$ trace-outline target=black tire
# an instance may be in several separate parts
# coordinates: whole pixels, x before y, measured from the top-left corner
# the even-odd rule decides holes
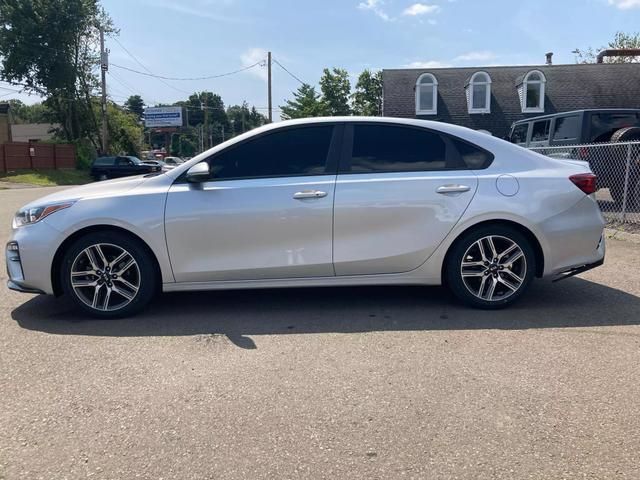
[[[116,231],[102,231],[87,234],[74,242],[64,254],[60,271],[63,290],[81,310],[94,317],[103,319],[127,317],[136,314],[149,304],[158,289],[158,280],[153,259],[141,241],[132,236]],[[94,270],[90,264],[89,256],[85,253],[87,248],[99,244],[107,261],[114,261],[121,251],[128,253],[128,257],[110,267],[100,268],[105,263],[99,259],[94,246],[91,250],[101,275],[91,274],[75,278],[76,288],[72,284],[72,271]],[[100,282],[99,307],[94,308],[86,302],[91,297],[96,287],[86,286],[78,286],[78,282]],[[134,262],[133,266],[121,273],[115,269],[129,264],[129,256]],[[127,283],[138,286],[137,290],[128,287]],[[114,309],[109,309],[109,302],[113,304]],[[116,279],[118,273],[122,278]],[[105,295],[108,289],[109,296]]]
[[[534,249],[527,237],[514,228],[503,225],[485,225],[471,230],[460,237],[452,246],[447,256],[444,274],[445,283],[455,296],[464,303],[474,308],[485,309],[498,309],[506,307],[514,303],[525,293],[534,277],[536,269]],[[492,236],[499,255],[501,248],[506,249],[512,241],[519,248],[523,255],[520,259],[516,259],[518,250],[514,250],[514,254],[505,256],[503,261],[494,263],[492,258],[490,266],[484,265],[477,242]],[[483,281],[495,283],[495,298],[490,301],[475,294],[470,290],[477,288],[487,294],[491,287],[490,283],[483,291],[480,285]],[[518,281],[512,281],[511,272],[523,280],[515,291],[498,282],[504,281],[509,282],[513,287]],[[483,262],[482,266],[462,267],[463,258],[466,254],[468,262]],[[462,275],[463,268],[468,268],[467,273],[474,276],[465,280]],[[488,256],[489,249],[485,239],[483,243]],[[506,267],[513,257],[512,267]],[[504,295],[498,295],[504,289]],[[523,263],[525,268],[521,270]],[[487,279],[483,280],[486,275]]]

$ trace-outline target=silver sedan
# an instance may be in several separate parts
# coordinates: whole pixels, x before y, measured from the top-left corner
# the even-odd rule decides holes
[[[595,199],[596,179],[585,162],[550,159],[482,133],[444,123],[384,118],[343,117],[292,121],[269,125],[238,136],[166,172],[97,183],[65,190],[29,204],[17,212],[6,254],[10,289],[28,292],[70,296],[80,308],[97,317],[127,316],[143,309],[158,291],[354,285],[447,285],[458,299],[477,308],[501,308],[519,299],[535,277],[561,278],[601,265],[604,259],[603,219]]]

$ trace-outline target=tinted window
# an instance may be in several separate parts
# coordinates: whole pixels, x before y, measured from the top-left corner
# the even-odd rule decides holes
[[[476,170],[487,168],[491,163],[493,159],[493,155],[471,144],[458,140],[452,140],[459,155],[467,168]]]
[[[93,165],[96,166],[110,166],[114,165],[115,161],[115,157],[99,157],[94,160]]]
[[[214,178],[219,179],[230,179],[260,177],[312,175],[324,174],[333,129],[333,125],[288,129],[264,135],[228,149],[216,155],[209,160],[210,167]]]
[[[521,144],[525,144],[527,140],[527,136],[529,124],[525,123],[523,124],[519,124],[515,126],[512,132],[510,140],[512,143]]]
[[[545,120],[541,121],[533,122],[533,126],[531,140],[533,142],[541,141],[545,141],[549,139],[550,124],[550,120]]]
[[[134,162],[130,158],[126,157],[118,157],[117,160],[117,164],[120,165],[132,165]]]
[[[422,129],[383,125],[355,125],[351,161],[351,172],[355,173],[442,170],[446,169],[446,144],[440,135]]]
[[[598,114],[593,114],[591,118],[591,132],[588,142],[604,142],[609,141],[612,135],[619,129],[631,126],[640,126],[640,122],[638,114],[628,113],[602,113]]]
[[[561,117],[556,118],[555,123],[553,136],[554,140],[573,140],[578,138],[580,133],[580,117],[574,114],[573,116]]]

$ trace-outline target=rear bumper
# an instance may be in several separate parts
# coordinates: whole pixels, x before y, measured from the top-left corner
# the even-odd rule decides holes
[[[559,273],[552,281],[557,282],[574,276],[585,272],[603,265],[604,263],[604,257],[602,259],[594,263],[572,268],[564,272]]]

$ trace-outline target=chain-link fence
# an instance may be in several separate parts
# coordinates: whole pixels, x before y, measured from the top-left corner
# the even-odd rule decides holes
[[[538,147],[530,149],[544,155],[555,158],[586,161],[598,178],[598,189],[596,196],[601,209],[608,221],[640,224],[640,142],[622,142],[620,143],[606,143],[585,145]]]

